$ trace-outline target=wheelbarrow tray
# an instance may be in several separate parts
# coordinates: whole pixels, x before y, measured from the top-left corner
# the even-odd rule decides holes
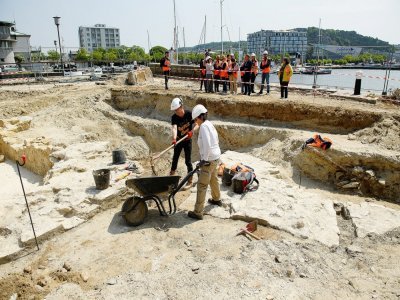
[[[155,176],[153,177],[143,177],[130,179],[126,180],[126,186],[133,189],[143,196],[154,195],[170,192],[175,188],[176,188],[180,180],[180,176]]]

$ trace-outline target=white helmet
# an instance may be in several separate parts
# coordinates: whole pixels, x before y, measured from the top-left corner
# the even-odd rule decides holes
[[[203,105],[199,104],[195,106],[192,111],[192,119],[194,119],[201,115],[201,114],[206,113],[207,113],[207,110]]]
[[[264,51],[263,54],[264,55],[268,55],[268,51]]]
[[[174,111],[180,107],[183,105],[181,104],[183,104],[181,99],[179,98],[174,98],[171,103],[171,110]]]
[[[252,52],[251,57],[255,57],[256,56],[254,52],[253,54]]]

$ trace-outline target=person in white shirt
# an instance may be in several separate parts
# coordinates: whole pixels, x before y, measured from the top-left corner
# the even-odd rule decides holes
[[[198,143],[200,156],[200,163],[201,167],[197,185],[197,196],[194,211],[188,211],[188,217],[196,219],[203,220],[203,212],[208,185],[210,185],[212,198],[208,200],[209,203],[215,205],[222,206],[222,203],[220,199],[220,189],[218,179],[218,165],[221,154],[219,143],[218,134],[215,128],[211,122],[207,120],[207,110],[203,105],[199,104],[192,109],[192,118],[199,127]]]

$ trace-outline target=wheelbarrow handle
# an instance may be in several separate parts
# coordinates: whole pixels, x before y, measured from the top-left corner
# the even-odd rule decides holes
[[[185,176],[177,186],[172,192],[171,195],[174,195],[186,184],[190,177],[192,177],[194,173],[196,173],[200,167],[199,163],[194,169]]]

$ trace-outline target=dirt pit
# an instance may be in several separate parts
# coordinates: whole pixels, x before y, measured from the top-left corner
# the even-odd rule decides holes
[[[0,243],[9,247],[0,260],[1,298],[7,299],[16,293],[20,299],[57,299],[74,297],[84,299],[136,298],[182,299],[194,296],[198,298],[265,298],[269,299],[314,298],[329,294],[334,298],[394,298],[400,296],[399,281],[400,237],[398,229],[400,167],[399,142],[391,137],[400,136],[398,108],[384,103],[369,104],[320,95],[315,97],[301,93],[290,93],[288,101],[280,100],[278,92],[273,90],[270,96],[210,95],[199,93],[197,83],[173,81],[167,94],[162,88],[162,80],[156,78],[153,83],[133,87],[117,86],[125,80],[108,81],[104,86],[93,83],[22,85],[0,88],[0,153],[15,161],[24,151],[29,153],[26,168],[43,177],[43,182],[27,191],[27,197],[31,204],[32,216],[39,233],[40,251],[35,252],[28,216],[21,195],[8,194],[8,202],[18,204],[0,209],[2,220],[19,220],[1,223]],[[266,188],[263,201],[277,203],[260,216],[255,214],[264,203],[252,202],[250,194],[239,200],[227,191],[227,211],[217,211],[209,207],[204,221],[194,222],[186,217],[186,213],[192,206],[196,188],[178,194],[179,212],[169,219],[159,218],[157,209],[152,206],[146,223],[138,227],[127,227],[119,214],[122,203],[133,191],[126,191],[124,179],[151,175],[148,155],[162,150],[170,145],[170,99],[181,96],[188,109],[199,103],[205,104],[218,131],[222,150],[246,154],[267,164],[263,184]],[[308,236],[301,232],[314,225],[298,218],[293,226],[287,228],[279,222],[290,217],[290,206],[299,205],[300,193],[308,193],[326,206],[337,240],[324,244],[323,232]],[[327,151],[301,150],[301,145],[316,132],[333,139],[333,147]],[[110,188],[96,192],[91,171],[105,167],[112,171]],[[265,220],[257,233],[262,241],[253,241],[235,234],[253,218]],[[137,170],[128,174],[125,165],[111,165],[113,149],[123,149],[129,162],[134,163]],[[171,161],[171,153],[156,162],[156,170],[159,175],[168,174]],[[275,181],[281,185],[282,196],[275,198],[268,196],[268,184]],[[313,208],[303,212],[311,220],[317,216]],[[178,174],[185,175],[184,162],[180,160]],[[198,149],[193,145],[193,161],[198,160]],[[244,213],[243,218],[231,212],[236,209]],[[66,261],[72,270],[62,269]],[[327,226],[322,219],[316,226]],[[245,210],[251,206],[253,210],[251,214]],[[18,111],[11,107],[24,107]],[[46,281],[38,285],[39,278]]]

